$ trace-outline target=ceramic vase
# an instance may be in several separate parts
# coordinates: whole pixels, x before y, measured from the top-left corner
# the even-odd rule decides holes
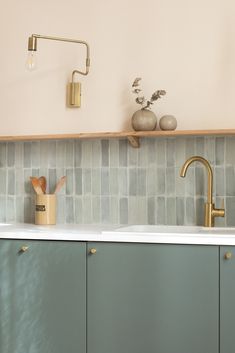
[[[133,114],[132,119],[132,126],[135,131],[151,131],[156,129],[157,123],[157,118],[155,114],[151,111],[148,109],[140,109]]]

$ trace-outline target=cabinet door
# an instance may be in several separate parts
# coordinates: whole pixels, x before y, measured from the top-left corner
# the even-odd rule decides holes
[[[81,243],[46,241],[28,241],[0,240],[0,353],[85,353],[86,337],[86,295],[85,291],[86,265],[86,245]]]
[[[220,348],[221,346],[220,353],[235,353],[235,345],[234,341],[235,333],[235,273],[235,247],[221,247],[220,250]]]
[[[88,255],[88,309],[87,324],[88,328],[87,353],[93,353],[218,353],[218,304],[219,280],[218,275],[219,251],[218,247],[205,246],[173,245],[127,244],[94,243],[89,244],[89,248],[96,248],[96,253]]]

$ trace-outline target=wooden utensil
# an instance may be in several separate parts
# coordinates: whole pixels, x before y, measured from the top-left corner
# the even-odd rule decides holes
[[[55,194],[58,193],[64,184],[66,180],[66,176],[64,176],[60,178],[57,184],[54,192]]]
[[[44,176],[42,176],[38,178],[39,182],[39,183],[44,194],[46,193],[46,189],[47,185],[46,177]]]
[[[38,178],[34,177],[30,177],[31,182],[35,192],[39,195],[44,194],[43,192],[40,184]]]

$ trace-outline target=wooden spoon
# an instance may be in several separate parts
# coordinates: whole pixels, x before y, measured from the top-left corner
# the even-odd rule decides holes
[[[66,180],[66,176],[64,176],[60,178],[57,184],[54,192],[55,194],[58,193],[64,184]]]
[[[42,195],[43,193],[41,186],[39,182],[38,178],[34,177],[30,177],[31,182],[35,192],[36,192],[36,194]]]
[[[38,180],[42,190],[44,194],[46,193],[46,189],[47,185],[46,177],[44,176],[40,176]]]

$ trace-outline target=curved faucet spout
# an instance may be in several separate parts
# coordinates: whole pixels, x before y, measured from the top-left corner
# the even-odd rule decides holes
[[[211,167],[208,161],[204,158],[200,156],[194,156],[186,160],[186,161],[182,167],[180,174],[181,177],[185,177],[186,175],[187,170],[191,163],[196,162],[196,161],[200,162],[206,167],[208,175],[208,185],[207,196],[208,200],[207,202],[211,204],[212,202],[212,197],[213,179],[213,175]]]

